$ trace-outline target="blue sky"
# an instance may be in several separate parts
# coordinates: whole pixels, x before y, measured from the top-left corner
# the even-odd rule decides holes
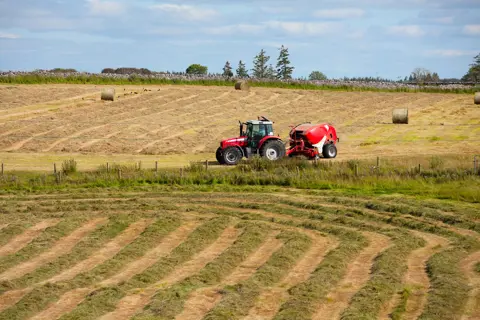
[[[377,76],[395,79],[406,76],[416,67],[422,67],[438,73],[442,77],[460,77],[465,74],[474,56],[480,52],[480,0],[298,0],[294,1],[274,0],[181,0],[159,1],[151,0],[0,0],[0,70],[26,70],[71,67],[82,71],[99,72],[106,67],[143,67],[158,71],[184,71],[190,63],[200,63],[208,66],[210,72],[220,72],[227,59],[236,68],[239,60],[245,61],[250,70],[255,55],[263,48],[275,64],[280,45],[288,46],[295,77],[307,76],[313,70],[319,70],[332,78],[347,76]]]

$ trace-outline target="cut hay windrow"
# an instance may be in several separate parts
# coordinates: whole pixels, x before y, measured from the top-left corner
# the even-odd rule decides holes
[[[117,314],[121,318],[132,315],[134,320],[155,319],[235,319],[250,318],[311,320],[322,305],[331,306],[322,315],[334,319],[382,318],[457,319],[476,319],[479,237],[476,231],[480,214],[475,203],[457,198],[438,199],[436,194],[399,195],[390,188],[383,189],[382,195],[358,189],[328,188],[321,190],[274,186],[220,185],[216,182],[171,186],[156,185],[152,172],[125,167],[124,176],[134,175],[115,185],[107,184],[105,168],[96,186],[47,185],[29,192],[7,189],[5,195],[0,195],[2,222],[15,234],[0,234],[3,245],[20,238],[42,221],[58,219],[58,223],[43,230],[16,252],[0,258],[0,271],[6,272],[38,259],[54,249],[64,250],[57,244],[93,219],[106,219],[65,252],[23,275],[0,283],[0,320],[53,319],[63,320],[96,319]],[[292,178],[318,172],[328,175],[328,165],[309,170],[298,163],[300,172],[288,167],[260,168],[255,172],[257,179],[264,176],[290,174]],[[215,178],[218,170],[192,167],[184,168],[183,181],[201,176]],[[363,234],[389,238],[386,244],[381,241],[368,242]],[[373,245],[382,246],[367,259],[359,261]],[[238,178],[248,178],[249,172],[233,169]],[[408,187],[421,192],[420,185],[412,182]],[[374,182],[381,185],[383,177],[373,176]],[[470,186],[476,187],[474,180],[468,179]],[[143,224],[144,228],[136,229],[134,225]],[[143,179],[143,184],[137,184],[135,179]],[[179,176],[173,169],[169,175]]]
[[[0,256],[8,255],[15,253],[32,241],[36,237],[43,231],[47,228],[57,224],[60,220],[45,220],[28,229],[23,233],[17,236],[8,243],[1,247],[0,248]]]

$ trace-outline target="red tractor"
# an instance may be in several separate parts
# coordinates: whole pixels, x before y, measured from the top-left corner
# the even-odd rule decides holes
[[[244,157],[249,158],[254,155],[257,154],[270,160],[274,161],[284,157],[286,153],[285,146],[279,136],[275,136],[273,130],[273,122],[264,117],[259,117],[258,120],[250,120],[245,123],[240,122],[240,136],[235,138],[227,139],[220,142],[220,146],[216,152],[216,159],[220,164],[235,165]],[[246,126],[246,133],[244,130],[244,126]]]
[[[338,140],[335,128],[329,124],[314,124],[306,123],[293,127],[290,133],[290,148],[286,151],[285,144],[279,136],[275,136],[273,130],[273,122],[264,117],[259,117],[258,120],[250,120],[245,123],[240,122],[240,136],[235,138],[227,139],[220,142],[220,146],[216,152],[216,159],[220,164],[235,165],[244,157],[249,158],[254,155],[259,155],[273,161],[283,158],[286,155],[290,157],[302,155],[310,159],[319,158],[320,154],[325,158],[335,158],[337,154],[336,144]],[[247,129],[245,133],[244,129],[245,124]]]

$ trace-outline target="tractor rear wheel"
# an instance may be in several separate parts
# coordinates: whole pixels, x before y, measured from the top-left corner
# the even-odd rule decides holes
[[[223,150],[220,146],[216,151],[216,158],[219,164],[221,164],[221,165],[225,164],[223,157]]]
[[[239,163],[242,157],[242,154],[240,150],[236,147],[229,147],[225,149],[224,149],[222,153],[222,157],[225,165],[235,165]]]
[[[265,142],[265,143],[262,147],[261,152],[261,156],[271,161],[275,161],[280,159],[284,157],[286,153],[285,147],[283,143],[279,140],[272,140]]]
[[[326,144],[328,145],[324,145],[322,155],[323,153],[324,158],[335,158],[337,154],[337,149],[335,145],[333,144]]]

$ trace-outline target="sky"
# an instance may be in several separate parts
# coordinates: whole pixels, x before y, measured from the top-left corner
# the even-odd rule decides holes
[[[37,69],[74,68],[80,71],[99,72],[104,68],[132,67],[145,68],[155,71],[184,71],[192,62],[208,66],[209,73],[221,72],[226,60],[230,61],[234,69],[242,59],[251,70],[254,57],[263,48],[270,57],[270,62],[275,66],[281,44],[288,48],[295,77],[306,77],[314,70],[322,71],[330,78],[362,76],[384,77],[395,80],[406,76],[418,66],[437,73],[443,78],[460,78],[466,73],[475,55],[480,54],[480,0],[193,0],[134,0],[0,0],[0,70],[27,71]]]

